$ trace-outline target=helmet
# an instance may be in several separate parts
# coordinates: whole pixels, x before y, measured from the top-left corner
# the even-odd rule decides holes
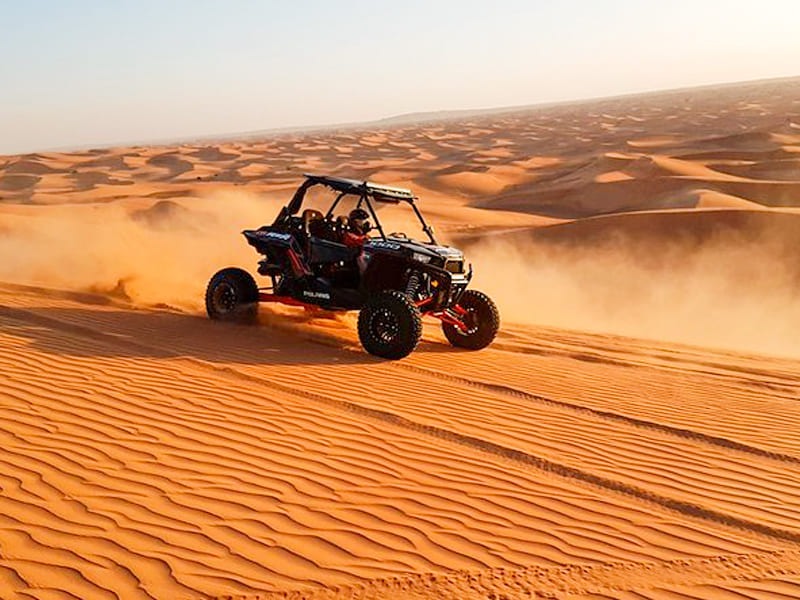
[[[365,210],[358,208],[351,211],[348,217],[350,229],[355,233],[360,235],[364,235],[370,231],[372,227],[369,221],[369,215]]]

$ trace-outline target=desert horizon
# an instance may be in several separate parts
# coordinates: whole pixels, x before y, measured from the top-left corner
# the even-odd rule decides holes
[[[249,130],[213,133],[202,131],[175,137],[128,140],[98,140],[92,143],[36,148],[26,152],[0,152],[0,156],[13,156],[43,152],[64,152],[68,153],[120,147],[189,145],[199,143],[221,143],[251,140],[255,138],[274,137],[283,135],[324,133],[339,130],[351,130],[388,126],[417,125],[434,122],[444,122],[468,118],[483,117],[508,113],[528,112],[568,105],[620,100],[645,99],[649,96],[724,89],[730,87],[773,85],[790,82],[797,76],[782,76],[754,79],[725,81],[698,85],[684,85],[660,89],[643,89],[603,95],[570,98],[491,107],[465,108],[442,108],[393,114],[372,119],[322,123],[295,124]]]
[[[25,598],[359,598],[768,599],[800,597],[800,336],[800,76],[434,117],[380,121],[328,129],[0,156],[0,598]],[[372,357],[360,346],[357,313],[319,311],[262,303],[254,326],[208,320],[203,296],[209,279],[220,267],[236,266],[255,274],[259,258],[239,232],[271,223],[303,180],[303,173],[323,174],[412,189],[440,244],[462,248],[475,273],[469,285],[490,295],[500,312],[500,329],[491,346],[475,352],[453,347],[430,313],[415,351],[397,362]],[[391,226],[418,235],[412,216],[391,205],[376,213]]]

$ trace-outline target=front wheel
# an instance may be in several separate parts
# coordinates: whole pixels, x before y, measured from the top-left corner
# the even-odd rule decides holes
[[[463,309],[464,313],[461,317],[467,328],[466,331],[452,324],[444,322],[442,324],[444,335],[453,346],[474,350],[482,349],[490,345],[496,336],[499,329],[500,321],[499,312],[494,302],[484,293],[474,290],[466,290],[461,296],[457,306]]]
[[[257,284],[250,274],[239,268],[230,267],[221,270],[214,275],[209,282],[206,290],[205,301],[208,316],[213,320],[232,321],[248,323],[256,322],[257,316],[259,294]]]
[[[420,312],[408,296],[398,291],[383,291],[369,298],[360,312],[358,322],[358,331],[360,340],[365,350],[371,354],[388,359],[399,359],[409,355],[416,347],[422,334],[422,320]]]

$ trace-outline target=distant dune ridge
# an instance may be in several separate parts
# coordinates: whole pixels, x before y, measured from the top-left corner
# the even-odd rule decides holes
[[[353,127],[171,145],[108,148],[0,156],[0,598],[532,598],[800,598],[800,361],[800,78],[487,112],[420,115]],[[262,309],[260,327],[221,326],[202,317],[202,291],[211,272],[226,265],[254,266],[257,258],[238,233],[269,221],[309,170],[412,187],[441,239],[464,247],[476,269],[475,282],[499,303],[504,325],[494,346],[478,353],[455,352],[431,323],[417,353],[398,363],[377,362],[359,349],[352,315],[320,317],[291,309]],[[388,207],[381,215],[401,228],[410,223]]]

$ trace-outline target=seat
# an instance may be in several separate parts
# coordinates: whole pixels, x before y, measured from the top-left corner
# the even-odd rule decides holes
[[[320,211],[313,209],[307,209],[302,212],[301,218],[302,228],[302,237],[301,246],[306,257],[310,256],[311,250],[311,239],[318,234],[319,223],[323,222],[324,216]]]
[[[313,236],[314,234],[313,230],[318,228],[320,223],[324,221],[324,216],[320,211],[313,209],[305,209],[302,214],[304,232],[309,236]]]

